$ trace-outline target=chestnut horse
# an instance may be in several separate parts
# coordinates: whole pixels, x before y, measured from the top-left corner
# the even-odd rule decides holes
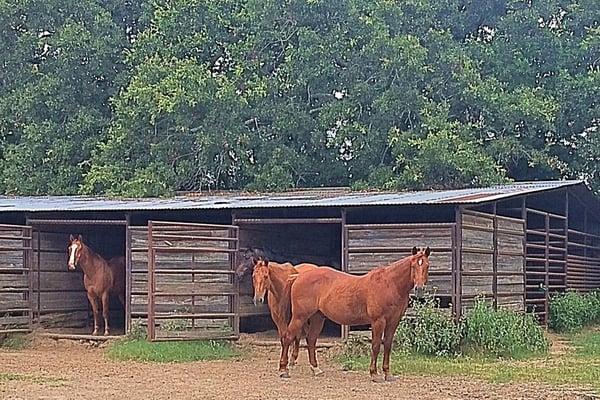
[[[281,302],[284,299],[289,302],[289,293],[292,281],[289,278],[299,274],[319,267],[314,264],[305,263],[294,266],[289,263],[281,264],[273,262],[269,262],[266,258],[260,256],[255,259],[254,264],[252,277],[254,290],[254,304],[263,303],[268,292],[268,305],[270,312],[272,318],[277,327],[280,338],[282,341],[290,319],[289,312],[289,305]],[[298,335],[294,340],[294,345],[289,365],[295,365],[299,352],[299,346],[300,338]]]
[[[102,311],[104,319],[104,336],[109,335],[109,294],[116,294],[124,307],[125,278],[124,280],[125,266],[125,258],[121,256],[113,258],[108,261],[96,253],[83,242],[81,235],[76,236],[70,235],[68,247],[68,270],[75,270],[79,264],[84,274],[84,286],[87,292],[88,299],[92,307],[94,319],[94,326],[93,335],[97,335],[99,326],[98,321],[98,302],[102,301]]]
[[[395,379],[389,372],[390,353],[394,335],[400,320],[408,306],[410,293],[415,286],[420,295],[428,279],[430,248],[420,250],[414,247],[411,255],[384,267],[377,268],[362,276],[355,276],[326,267],[316,269],[297,275],[291,287],[291,298],[288,303],[291,307],[292,316],[282,343],[282,350],[279,369],[284,377],[288,372],[288,347],[300,332],[307,320],[312,319],[306,337],[310,362],[314,373],[319,371],[315,353],[316,341],[322,329],[325,317],[341,325],[371,325],[372,335],[372,346],[370,372],[373,381],[378,382],[377,360],[382,339],[384,344],[383,372],[386,381],[391,381]]]

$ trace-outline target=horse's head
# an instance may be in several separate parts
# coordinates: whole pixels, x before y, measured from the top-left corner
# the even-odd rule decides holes
[[[77,265],[78,265],[81,254],[83,247],[83,242],[81,234],[76,236],[70,235],[67,251],[68,253],[68,270],[75,270]]]
[[[235,274],[239,281],[244,277],[253,266],[252,259],[252,253],[251,249],[245,249],[240,251],[238,256],[239,258],[239,263],[236,269]]]
[[[424,249],[417,249],[417,247],[413,247],[412,251],[411,268],[411,278],[415,288],[416,294],[419,298],[423,295],[423,291],[426,284],[428,280],[429,260],[429,256],[431,252],[430,248],[428,247]]]
[[[235,274],[238,280],[242,280],[248,273],[253,271],[254,266],[256,265],[258,261],[261,257],[267,259],[268,258],[263,250],[256,248],[247,248],[240,251],[238,255],[239,259],[239,262],[235,272]]]
[[[258,257],[254,266],[252,276],[253,280],[254,294],[254,303],[256,306],[258,302],[264,303],[266,294],[269,289],[271,284],[268,266],[269,262],[266,258],[262,257]]]

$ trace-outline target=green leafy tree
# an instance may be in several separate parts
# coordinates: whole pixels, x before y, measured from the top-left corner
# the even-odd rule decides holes
[[[120,54],[128,44],[124,26],[118,25],[109,11],[96,1],[0,1],[0,64],[0,132],[1,154],[0,187],[4,193],[35,194],[77,194],[92,151],[102,137],[111,117],[108,101],[120,84],[123,67]]]

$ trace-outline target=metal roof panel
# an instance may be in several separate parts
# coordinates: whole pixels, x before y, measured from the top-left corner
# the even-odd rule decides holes
[[[435,190],[404,192],[352,192],[348,190],[329,190],[319,191],[314,189],[289,193],[258,194],[238,193],[199,194],[162,198],[123,199],[100,197],[70,196],[0,197],[0,212],[35,212],[86,211],[90,212],[105,211],[124,211],[230,209],[308,207],[392,206],[427,204],[476,204],[516,196],[583,184],[578,180],[550,181],[520,182],[483,188],[473,188],[450,190]]]

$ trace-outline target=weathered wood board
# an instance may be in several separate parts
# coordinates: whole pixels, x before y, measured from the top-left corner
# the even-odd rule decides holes
[[[30,273],[28,261],[31,232],[29,228],[1,225],[0,230],[0,281],[0,333],[15,330],[29,330],[31,326],[30,285]]]

